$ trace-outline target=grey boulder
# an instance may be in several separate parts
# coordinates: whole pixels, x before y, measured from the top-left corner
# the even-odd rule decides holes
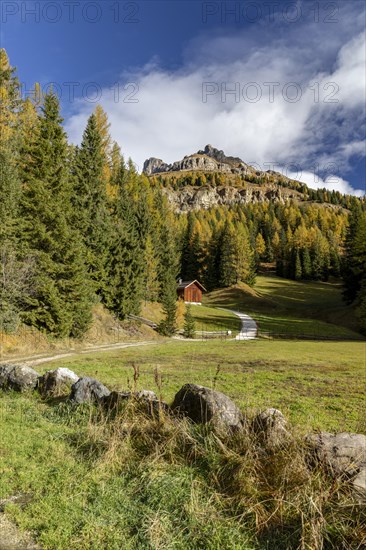
[[[269,447],[278,447],[288,442],[291,436],[287,428],[288,424],[287,421],[282,412],[274,408],[268,408],[256,415],[253,420],[251,425],[252,431],[256,434],[260,441]]]
[[[105,397],[110,395],[110,390],[107,388],[100,382],[92,378],[86,377],[81,378],[71,386],[71,390],[70,399],[73,402],[78,404],[98,401]]]
[[[209,388],[194,384],[186,384],[177,393],[172,404],[172,410],[191,419],[194,423],[200,423],[204,424],[211,423],[215,428],[227,430],[237,430],[243,427],[244,423],[244,417],[239,409],[227,395]]]
[[[20,392],[34,389],[38,383],[39,374],[31,368],[24,365],[5,364],[0,366],[0,388],[5,389],[12,389]]]
[[[70,388],[74,383],[78,381],[79,376],[72,371],[66,368],[56,368],[58,369],[47,371],[39,380],[39,391],[44,395],[60,395],[66,391],[64,390],[70,390]]]
[[[366,436],[362,434],[357,434],[345,432],[335,434],[326,432],[318,433],[307,436],[307,442],[310,446],[317,459],[322,462],[333,475],[338,476],[342,476],[352,479],[352,483],[355,490],[361,493],[366,499]]]

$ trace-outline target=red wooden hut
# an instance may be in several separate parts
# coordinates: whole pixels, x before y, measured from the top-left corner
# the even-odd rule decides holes
[[[180,280],[178,284],[177,291],[178,297],[184,300],[185,302],[190,303],[201,304],[202,300],[202,294],[207,291],[202,284],[198,280],[188,281],[184,281]]]

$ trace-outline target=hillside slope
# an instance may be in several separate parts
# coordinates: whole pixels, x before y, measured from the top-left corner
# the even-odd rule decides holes
[[[257,280],[254,290],[244,283],[229,288],[216,290],[206,295],[204,300],[206,305],[237,309],[250,315],[257,321],[261,332],[290,338],[297,336],[342,339],[364,339],[357,331],[357,321],[352,308],[345,306],[342,300],[342,288],[339,282],[298,282],[278,277],[274,275],[257,276]]]

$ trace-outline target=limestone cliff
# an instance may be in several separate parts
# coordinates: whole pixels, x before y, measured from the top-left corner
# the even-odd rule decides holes
[[[296,191],[289,189],[283,189],[274,185],[263,187],[252,185],[241,188],[230,186],[221,186],[217,187],[207,186],[198,187],[186,186],[178,190],[173,190],[169,188],[163,188],[163,191],[166,195],[173,209],[177,212],[185,212],[193,210],[207,209],[213,207],[223,205],[229,206],[237,204],[250,204],[266,202],[278,202],[283,203],[287,200],[294,199],[301,199],[302,195]]]
[[[153,157],[145,161],[143,169],[144,173],[149,176],[160,173],[186,171],[219,172],[217,173],[248,175],[253,175],[256,173],[254,169],[239,158],[231,157],[227,157],[224,152],[215,148],[208,144],[204,149],[192,155],[186,156],[181,160],[168,164],[161,160]]]

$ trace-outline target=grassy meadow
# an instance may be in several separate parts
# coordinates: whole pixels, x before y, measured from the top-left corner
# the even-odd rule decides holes
[[[78,375],[95,377],[110,388],[118,390],[152,389],[169,403],[184,383],[197,383],[222,391],[232,398],[250,420],[256,412],[267,407],[279,408],[290,421],[294,441],[275,452],[258,446],[254,436],[245,430],[237,436],[218,436],[209,428],[166,417],[152,421],[129,407],[115,418],[108,418],[93,406],[72,407],[65,399],[44,400],[36,392],[28,395],[0,392],[1,433],[0,448],[0,498],[23,494],[27,505],[7,504],[4,513],[22,529],[29,531],[44,550],[84,549],[271,550],[359,550],[366,547],[365,509],[353,502],[348,484],[334,480],[320,469],[308,470],[304,434],[315,430],[366,432],[364,409],[366,350],[364,341],[345,341],[357,336],[351,311],[341,306],[339,286],[325,283],[287,285],[275,277],[261,276],[254,290],[241,286],[208,294],[204,305],[192,308],[198,325],[202,322],[206,330],[235,329],[239,319],[217,307],[237,309],[252,314],[263,330],[312,331],[315,326],[322,335],[340,333],[344,341],[313,341],[264,338],[247,342],[224,339],[191,341],[159,339],[147,346],[78,354],[44,363],[35,368],[41,373],[62,366],[74,370]],[[147,305],[151,315],[159,315],[156,305]]]
[[[1,394],[1,473],[0,498],[19,493],[30,495],[30,502],[24,507],[8,503],[5,513],[23,529],[30,531],[44,549],[148,549],[285,550],[301,548],[359,549],[365,538],[362,507],[354,508],[347,486],[330,478],[319,470],[309,473],[303,448],[303,435],[312,429],[364,431],[364,389],[365,345],[361,342],[305,342],[265,340],[242,342],[216,341],[166,341],[142,348],[138,347],[66,358],[38,366],[39,372],[60,366],[70,367],[80,375],[94,376],[113,389],[142,388],[153,389],[169,402],[183,383],[195,382],[227,392],[249,417],[264,407],[277,407],[290,419],[295,440],[293,444],[275,454],[258,449],[248,435],[218,439],[210,429],[164,418],[160,423],[129,412],[109,422],[90,406],[74,409],[64,401],[44,401],[37,395]],[[139,373],[135,384],[133,379],[134,367]]]
[[[361,342],[324,342],[259,340],[243,342],[221,340],[188,342],[172,340],[138,348],[129,348],[102,353],[65,358],[56,362],[45,363],[37,369],[41,372],[64,365],[81,375],[96,377],[112,389],[132,389],[135,364],[139,370],[138,387],[158,391],[156,384],[156,372],[162,379],[162,397],[169,402],[182,385],[190,382],[212,387],[229,395],[241,408],[252,410],[268,407],[276,407],[288,415],[292,422],[305,430],[317,429],[363,431],[366,427],[363,423],[364,401],[365,344]]]
[[[204,297],[204,306],[222,307],[241,311],[250,315],[255,319],[261,332],[291,337],[302,336],[347,339],[364,339],[357,331],[357,320],[351,307],[346,307],[342,299],[342,285],[340,281],[330,282],[298,282],[281,278],[274,275],[259,275],[253,289],[244,284],[226,289],[220,289],[210,293]]]

